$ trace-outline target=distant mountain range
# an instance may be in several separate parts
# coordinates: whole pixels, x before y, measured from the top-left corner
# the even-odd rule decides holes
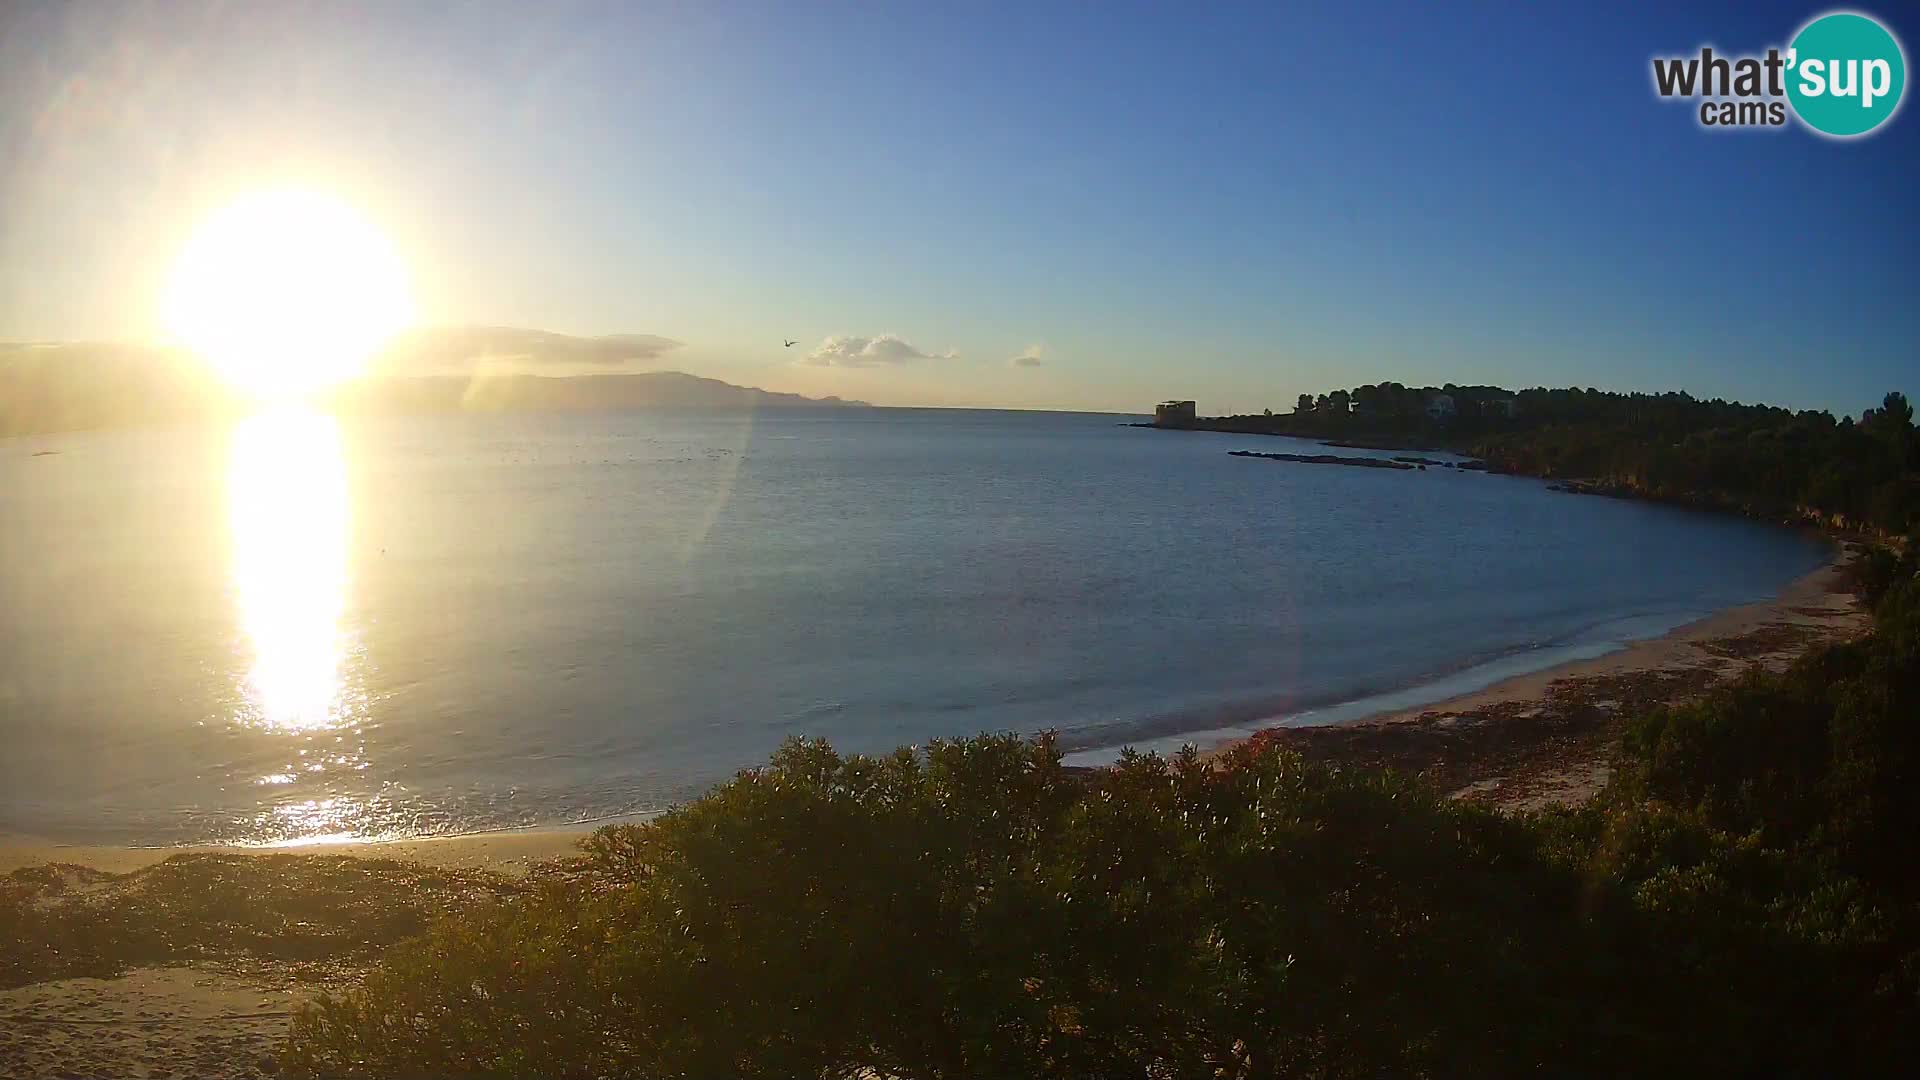
[[[737,385],[675,371],[557,376],[524,374],[456,376],[392,376],[367,378],[344,384],[332,396],[332,402],[350,411],[553,411],[658,408],[742,410],[776,407],[871,407],[868,403],[836,397],[816,398]]]
[[[533,374],[528,367],[570,372],[583,363],[600,366],[651,359],[679,343],[645,334],[586,338],[507,328],[458,328],[413,334],[374,364],[375,374],[337,386],[321,404],[349,414],[617,410],[630,409],[749,410],[767,408],[865,408],[866,402],[769,391],[673,371]],[[0,343],[0,436],[183,422],[228,417],[245,406],[197,360],[177,350],[135,345],[87,343]],[[474,369],[463,373],[443,373],[464,363]]]

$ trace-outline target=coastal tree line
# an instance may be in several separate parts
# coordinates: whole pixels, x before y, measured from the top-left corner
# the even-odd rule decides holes
[[[1574,388],[1513,391],[1491,386],[1412,387],[1386,382],[1316,395],[1300,395],[1293,412],[1207,418],[1198,427],[1416,448],[1443,448],[1483,459],[1496,471],[1590,482],[1596,490],[1708,506],[1760,516],[1903,536],[1920,528],[1920,440],[1909,399],[1895,391],[1856,418],[1668,393],[1620,393]]]

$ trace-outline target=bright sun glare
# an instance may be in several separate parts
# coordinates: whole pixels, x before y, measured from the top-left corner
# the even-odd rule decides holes
[[[404,264],[386,237],[348,206],[325,194],[297,190],[257,194],[242,198],[201,223],[174,265],[162,311],[169,331],[239,388],[264,399],[294,398],[351,377],[396,333],[412,321],[412,308]]]

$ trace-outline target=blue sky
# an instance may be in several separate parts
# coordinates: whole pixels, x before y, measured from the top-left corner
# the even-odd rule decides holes
[[[1910,106],[1870,139],[1832,143],[1800,129],[1703,132],[1688,105],[1653,97],[1650,56],[1782,45],[1821,5],[1303,5],[682,5],[168,4],[7,6],[0,16],[0,339],[150,339],[169,263],[198,219],[253,187],[298,184],[336,191],[386,231],[409,263],[423,320],[666,336],[686,343],[662,364],[771,388],[862,397],[882,403],[1138,409],[1165,396],[1196,397],[1206,411],[1286,407],[1298,393],[1385,379],[1668,390],[1856,412],[1920,374],[1920,116]],[[794,363],[826,338],[893,335],[927,355],[855,368]],[[1869,6],[1913,49],[1920,10]]]

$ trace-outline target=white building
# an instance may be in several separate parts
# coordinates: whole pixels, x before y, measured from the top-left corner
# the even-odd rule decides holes
[[[1427,414],[1431,419],[1440,420],[1452,417],[1456,410],[1455,400],[1450,394],[1438,393],[1428,396],[1425,407]]]

